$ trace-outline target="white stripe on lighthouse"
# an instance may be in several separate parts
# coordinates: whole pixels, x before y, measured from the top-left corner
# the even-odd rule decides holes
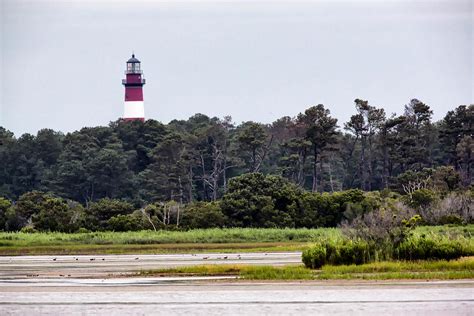
[[[124,114],[123,118],[144,118],[144,102],[142,101],[125,101],[124,106]]]

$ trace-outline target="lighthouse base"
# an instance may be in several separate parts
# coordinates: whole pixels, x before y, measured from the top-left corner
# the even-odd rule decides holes
[[[123,118],[122,120],[125,122],[135,121],[139,121],[143,122],[146,120],[143,118]]]
[[[140,120],[143,121],[145,116],[144,113],[144,102],[142,101],[126,101],[124,104],[124,113],[123,117],[124,121]]]

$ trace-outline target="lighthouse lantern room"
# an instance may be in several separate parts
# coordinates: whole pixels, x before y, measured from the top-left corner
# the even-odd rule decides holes
[[[123,120],[127,121],[131,121],[135,120],[144,121],[144,107],[143,90],[142,88],[145,82],[141,68],[141,62],[132,53],[132,57],[127,61],[127,66],[125,71],[126,79],[122,79],[122,83],[125,87],[125,96],[124,109]]]

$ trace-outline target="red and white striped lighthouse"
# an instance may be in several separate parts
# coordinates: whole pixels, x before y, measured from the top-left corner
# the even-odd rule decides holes
[[[125,72],[126,78],[122,80],[122,83],[125,87],[125,96],[124,109],[123,120],[128,121],[139,120],[143,122],[145,118],[144,113],[144,107],[143,90],[142,88],[145,83],[145,79],[142,78],[142,71],[140,68],[140,61],[136,59],[133,53],[132,56],[127,62],[127,67]]]

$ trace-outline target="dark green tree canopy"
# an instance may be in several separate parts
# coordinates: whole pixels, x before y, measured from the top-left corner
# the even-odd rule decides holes
[[[41,205],[54,198],[77,201],[85,208],[83,216],[97,218],[90,224],[105,230],[110,219],[116,229],[131,227],[144,219],[146,225],[159,227],[163,221],[165,205],[171,202],[189,206],[190,213],[182,218],[183,222],[205,224],[195,211],[198,205],[221,225],[223,217],[225,223],[240,226],[288,226],[335,225],[339,220],[360,212],[359,206],[342,211],[343,206],[334,200],[338,191],[356,189],[367,191],[390,189],[402,194],[411,194],[415,189],[426,188],[442,195],[472,186],[474,155],[474,105],[461,105],[453,109],[439,122],[432,122],[433,113],[428,104],[414,98],[404,106],[402,115],[387,115],[381,106],[375,106],[363,98],[356,98],[352,106],[353,116],[339,128],[337,120],[325,105],[317,104],[292,117],[285,116],[268,125],[250,121],[235,125],[230,117],[220,118],[197,114],[186,120],[173,120],[166,125],[154,120],[126,122],[118,120],[106,126],[90,127],[66,134],[48,129],[41,130],[35,135],[25,134],[18,137],[0,126],[0,196],[14,205],[1,210],[2,227],[21,227],[39,219],[44,223],[46,214]],[[50,202],[52,214],[70,216],[61,201]],[[134,213],[150,204],[162,206],[142,218]],[[178,209],[172,206],[171,220],[179,222]],[[331,194],[329,199],[323,194],[309,194],[305,191]],[[113,201],[126,202],[126,207],[115,205]],[[106,213],[96,213],[98,204]],[[58,228],[66,224],[50,222]],[[81,212],[74,208],[73,216]]]

